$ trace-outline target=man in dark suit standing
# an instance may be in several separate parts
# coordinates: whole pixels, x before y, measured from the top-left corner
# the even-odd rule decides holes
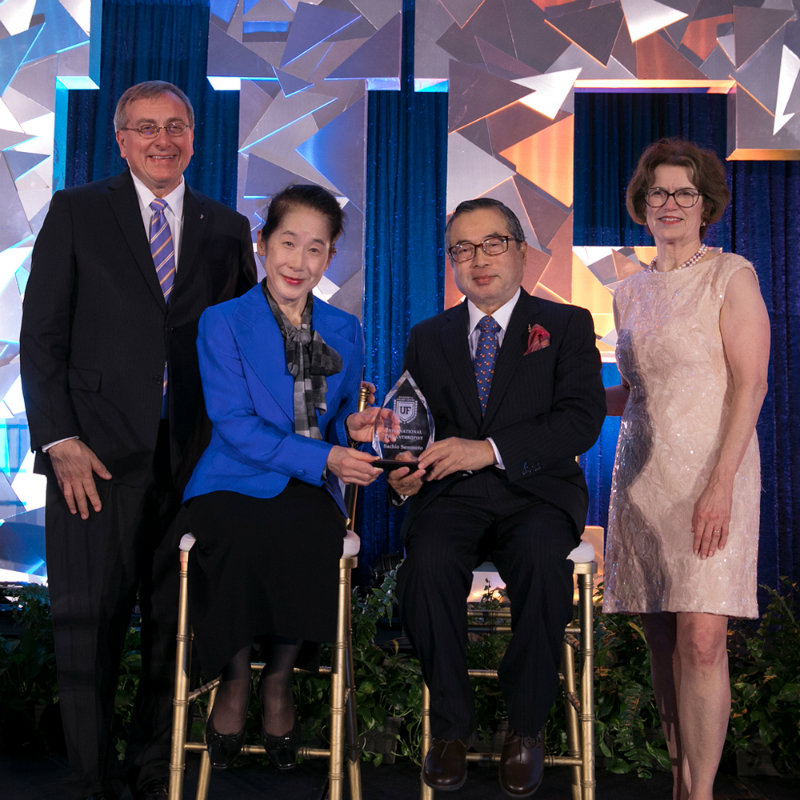
[[[116,177],[55,193],[34,247],[30,278],[25,291],[21,337],[21,376],[37,471],[47,475],[46,548],[62,718],[71,773],[69,786],[74,798],[118,798],[124,787],[115,749],[114,703],[121,652],[137,593],[141,610],[142,671],[127,744],[125,777],[137,800],[167,797],[177,585],[176,552],[168,532],[180,507],[182,489],[206,441],[207,430],[195,345],[198,318],[206,307],[239,295],[255,283],[256,273],[248,221],[242,215],[190,189],[182,177],[193,153],[194,110],[185,94],[171,83],[152,81],[130,87],[120,98],[115,114],[116,139],[129,169]]]
[[[508,710],[510,731],[505,741],[500,767],[500,784],[511,797],[528,797],[540,786],[543,769],[542,731],[557,689],[561,639],[572,610],[572,564],[566,559],[583,531],[588,502],[586,485],[575,459],[595,442],[605,414],[605,401],[591,315],[586,310],[533,297],[521,289],[527,245],[519,221],[508,207],[488,197],[460,203],[446,227],[447,248],[457,284],[467,299],[463,303],[417,325],[411,332],[404,363],[428,402],[436,427],[436,440],[419,458],[417,472],[402,468],[390,474],[389,483],[399,495],[413,495],[404,524],[406,558],[399,571],[398,588],[404,625],[421,661],[424,677],[431,691],[431,724],[434,740],[423,765],[423,780],[437,790],[458,790],[466,780],[466,750],[475,725],[472,691],[467,674],[465,604],[475,567],[490,555],[506,584],[512,612],[513,636],[498,672]]]

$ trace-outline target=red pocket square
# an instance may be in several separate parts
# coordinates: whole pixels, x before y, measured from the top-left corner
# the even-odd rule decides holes
[[[527,347],[524,356],[542,349],[550,345],[550,334],[544,327],[538,324],[528,325],[528,338]]]

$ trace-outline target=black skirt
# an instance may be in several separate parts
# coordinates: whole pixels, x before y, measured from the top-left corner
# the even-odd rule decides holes
[[[188,514],[196,542],[190,553],[189,602],[196,649],[204,673],[215,676],[237,651],[263,636],[273,635],[312,642],[334,641],[336,629],[338,568],[346,520],[326,490],[291,478],[285,490],[275,498],[262,499],[222,490],[193,498],[188,504]]]

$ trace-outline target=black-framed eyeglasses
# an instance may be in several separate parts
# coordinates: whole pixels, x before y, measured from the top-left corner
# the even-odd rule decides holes
[[[479,246],[486,256],[497,256],[507,251],[509,247],[509,242],[514,237],[506,236],[489,236],[478,243],[466,242],[460,242],[449,248],[448,253],[453,261],[457,263],[461,263],[469,261],[473,259]]]
[[[665,205],[669,197],[673,197],[677,205],[682,208],[692,208],[703,194],[694,188],[681,188],[669,193],[666,189],[659,187],[653,187],[645,192],[645,201],[648,206],[652,208],[659,208]]]
[[[180,121],[172,121],[162,126],[148,123],[143,124],[136,128],[126,127],[121,130],[135,131],[144,138],[151,139],[157,137],[162,129],[171,137],[176,138],[183,136],[186,131],[190,127],[187,123]]]

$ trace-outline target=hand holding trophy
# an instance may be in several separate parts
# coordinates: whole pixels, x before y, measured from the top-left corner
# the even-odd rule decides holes
[[[373,450],[381,457],[372,463],[373,466],[389,470],[401,467],[415,468],[413,461],[401,460],[397,458],[401,453],[409,452],[416,458],[434,441],[434,422],[425,398],[408,371],[404,371],[383,402],[381,414],[377,416],[372,442]],[[390,415],[391,422],[387,424]]]

